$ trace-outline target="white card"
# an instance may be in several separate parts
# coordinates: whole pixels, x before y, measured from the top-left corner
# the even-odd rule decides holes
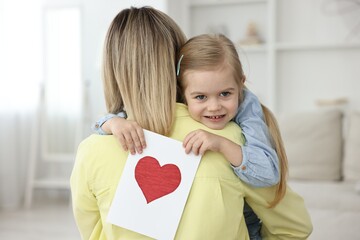
[[[200,161],[201,156],[196,156],[192,153],[186,154],[181,142],[149,131],[144,130],[147,145],[142,154],[129,155],[121,177],[111,206],[108,214],[107,221],[113,224],[148,236],[156,239],[163,240],[174,239],[178,225]]]

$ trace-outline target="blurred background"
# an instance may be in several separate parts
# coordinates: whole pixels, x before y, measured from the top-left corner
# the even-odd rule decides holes
[[[69,191],[69,179],[76,149],[80,141],[91,133],[91,124],[106,112],[101,79],[101,62],[102,46],[108,26],[114,17],[121,9],[133,6],[152,6],[170,15],[181,27],[188,37],[203,33],[224,33],[236,44],[247,78],[247,86],[280,118],[285,115],[334,109],[340,110],[347,126],[347,120],[352,113],[360,110],[360,1],[353,0],[143,0],[0,0],[0,216],[0,239],[80,239],[71,215]]]

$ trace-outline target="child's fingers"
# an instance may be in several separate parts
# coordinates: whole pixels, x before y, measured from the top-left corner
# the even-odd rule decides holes
[[[201,141],[197,141],[193,143],[192,148],[193,153],[197,156],[198,154],[199,156],[200,149],[202,144]]]
[[[124,136],[122,134],[120,135],[116,135],[116,136],[118,139],[124,151],[128,151],[128,150]]]
[[[141,145],[143,149],[146,148],[146,143],[143,129],[142,128],[138,128],[140,129],[137,129],[137,135],[139,136],[140,142]]]
[[[185,149],[185,153],[188,154],[191,152],[192,146],[193,145],[195,138],[194,140],[193,136],[188,136],[191,134],[187,135],[185,139],[184,138],[183,146]]]
[[[191,151],[196,155],[200,154],[199,153],[199,148],[200,148],[202,144],[201,141],[194,136],[190,139],[189,139],[185,146],[185,151],[187,154],[191,152]]]
[[[208,146],[205,146],[207,145],[203,142],[199,149],[199,155],[204,155],[204,153],[208,150]]]
[[[193,131],[191,132],[184,138],[183,143],[183,147],[187,146],[189,142],[189,140],[190,142],[192,138],[193,139],[196,134],[196,131]]]
[[[134,147],[136,151],[137,152],[141,154],[143,149],[140,138],[138,135],[138,132],[137,131],[133,131],[132,130],[131,135],[133,141]]]
[[[133,155],[137,152],[135,152],[135,147],[131,133],[125,133],[124,136],[126,145],[131,154]]]
[[[188,143],[188,145],[187,143],[184,147],[185,149],[185,153],[188,154],[191,152],[192,146],[192,145]]]

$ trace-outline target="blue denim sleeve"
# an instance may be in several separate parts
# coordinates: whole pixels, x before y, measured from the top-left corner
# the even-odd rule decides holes
[[[245,144],[242,146],[243,160],[241,165],[237,167],[232,166],[236,175],[245,182],[255,187],[265,187],[272,186],[278,183],[280,178],[278,156],[271,143],[268,127],[265,122],[263,112],[259,101],[257,97],[246,88],[244,91],[244,99],[239,108],[234,120],[242,129],[245,139]]]
[[[91,126],[93,127],[91,127],[94,132],[100,135],[111,135],[103,131],[103,129],[101,127],[104,123],[110,119],[115,117],[119,117],[126,118],[126,114],[125,112],[121,112],[117,114],[108,113],[102,117]]]

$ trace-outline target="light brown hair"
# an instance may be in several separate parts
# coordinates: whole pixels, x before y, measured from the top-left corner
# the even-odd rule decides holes
[[[107,110],[111,113],[117,113],[125,110],[129,118],[135,121],[144,128],[165,135],[169,133],[175,117],[176,95],[176,76],[175,67],[177,58],[176,54],[187,39],[179,27],[170,17],[158,10],[148,7],[137,8],[131,7],[132,8],[122,10],[114,19],[109,27],[105,41],[103,59],[103,74],[104,90]]]
[[[270,207],[275,207],[281,200],[285,195],[287,186],[286,186],[288,171],[288,161],[280,130],[276,119],[272,112],[265,106],[262,103],[261,105],[264,115],[265,121],[269,129],[270,137],[271,135],[272,144],[277,154],[279,160],[280,170],[280,178],[279,182],[276,187],[276,193],[274,198],[272,202],[270,202]]]

